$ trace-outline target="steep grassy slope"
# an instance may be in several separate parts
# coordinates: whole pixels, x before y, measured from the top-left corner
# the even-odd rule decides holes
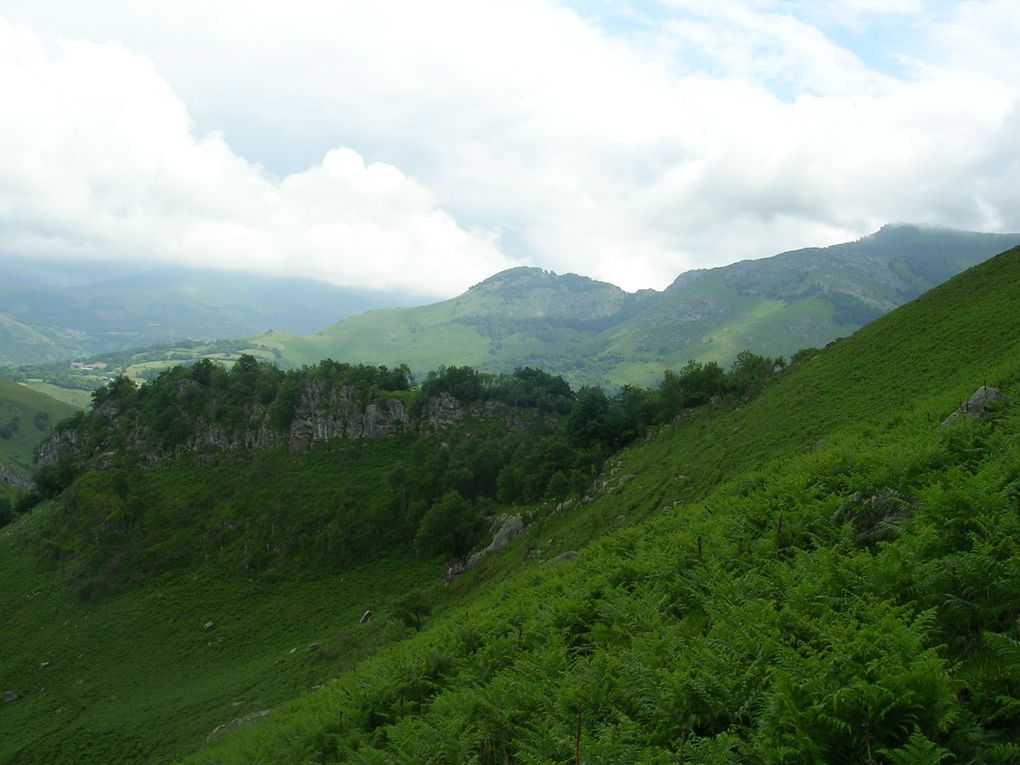
[[[305,576],[255,577],[226,573],[220,568],[196,564],[185,572],[158,577],[113,597],[87,601],[73,595],[59,570],[41,564],[24,542],[38,533],[48,511],[39,511],[0,531],[0,614],[4,641],[0,693],[13,692],[20,698],[0,708],[0,763],[117,763],[164,762],[193,749],[219,725],[309,692],[352,662],[403,633],[404,628],[385,615],[395,595],[425,582],[438,582],[440,573],[437,563],[420,564],[407,555],[378,560],[369,566]],[[377,619],[362,626],[358,621],[365,609],[373,609]]]
[[[1013,250],[969,272],[828,349],[740,409],[690,420],[621,455],[609,489],[581,507],[549,516],[492,564],[529,570],[396,648],[360,665],[313,698],[296,701],[188,762],[540,762],[581,760],[591,762],[1010,762],[1020,759],[1020,639],[1014,619],[1020,606],[1020,411],[1013,405],[980,424],[964,420],[942,430],[938,423],[981,383],[999,385],[1013,403],[1020,399],[1020,331],[1012,311],[1020,294],[1020,250]],[[654,520],[610,535],[571,562],[537,563],[582,538],[580,528],[594,518],[604,526],[655,511]]]
[[[278,350],[285,360],[304,363],[321,356],[368,363],[407,364],[418,374],[443,364],[467,364],[483,369],[506,371],[526,364],[564,375],[571,383],[653,384],[666,368],[678,367],[690,359],[728,363],[745,348],[767,356],[788,355],[802,348],[822,345],[846,334],[970,266],[1020,242],[1020,235],[994,235],[909,226],[888,226],[870,237],[833,247],[805,249],[715,269],[684,273],[663,294],[649,290],[630,295],[610,286],[572,275],[559,277],[534,269],[514,269],[489,279],[453,300],[412,309],[376,311],[347,319],[299,342],[282,335],[261,337],[257,340]]]
[[[6,380],[0,379],[0,464],[25,479],[31,475],[35,448],[49,432],[53,424],[75,412],[74,407]],[[0,491],[7,492],[6,484],[0,478]]]

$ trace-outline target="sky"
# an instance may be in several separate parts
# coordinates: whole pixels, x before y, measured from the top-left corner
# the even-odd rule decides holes
[[[0,252],[57,260],[119,260],[143,266],[171,263],[319,279],[341,285],[450,297],[504,268],[527,265],[591,276],[629,289],[664,288],[682,271],[860,238],[893,221],[989,231],[1020,231],[1020,5],[1016,0],[589,0],[271,1],[3,0],[0,17]]]

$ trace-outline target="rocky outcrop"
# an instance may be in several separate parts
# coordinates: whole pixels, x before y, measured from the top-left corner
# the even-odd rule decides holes
[[[287,442],[291,450],[297,452],[307,450],[313,443],[340,438],[351,439],[383,439],[404,431],[411,426],[411,419],[402,401],[391,397],[381,397],[362,405],[357,388],[351,385],[329,388],[313,382],[303,388],[294,419],[287,434]]]
[[[216,727],[206,738],[207,741],[233,732],[239,729],[259,722],[270,714],[270,710],[261,710],[233,720]]]
[[[523,532],[525,526],[521,514],[503,514],[495,517],[493,527],[496,529],[492,540],[488,546],[470,555],[467,561],[466,569],[472,568],[480,563],[490,555],[506,546]]]
[[[436,427],[447,427],[460,421],[465,415],[465,410],[458,400],[449,394],[444,392],[430,398],[425,404],[423,411],[425,422]]]
[[[462,558],[449,561],[444,579],[444,584],[448,585],[461,575],[478,565],[492,554],[508,545],[524,531],[525,525],[523,518],[520,514],[501,514],[494,517],[492,526],[493,532],[492,542],[484,548],[475,552],[466,559]]]
[[[85,458],[84,437],[76,430],[71,429],[54,432],[37,447],[37,465],[41,466],[55,464],[65,457],[80,461]]]
[[[511,418],[512,410],[498,402],[481,402],[466,406],[446,392],[429,398],[415,417],[402,399],[392,396],[365,397],[355,385],[332,385],[312,378],[306,382],[298,393],[289,425],[283,430],[273,424],[271,408],[256,401],[247,404],[239,425],[226,425],[207,413],[191,417],[187,422],[187,435],[172,446],[165,445],[165,435],[137,422],[124,427],[122,420],[132,415],[120,412],[114,402],[103,402],[91,416],[99,418],[107,435],[99,444],[89,439],[85,433],[73,428],[54,433],[39,447],[37,465],[42,466],[55,464],[65,457],[103,467],[108,465],[115,454],[127,454],[142,464],[150,464],[194,453],[203,453],[240,448],[256,450],[285,446],[292,453],[305,453],[317,444],[337,439],[385,439],[416,428],[446,428],[470,416],[484,416],[501,413]],[[193,380],[183,380],[178,391],[179,399],[186,399],[188,386],[197,385]],[[111,435],[118,432],[116,444]]]
[[[983,385],[963,404],[940,423],[940,427],[945,427],[962,417],[974,419],[983,419],[995,408],[1004,404],[1005,400],[1003,395],[999,389]]]
[[[6,464],[0,463],[0,483],[8,485],[19,489],[28,490],[32,489],[33,485],[31,481],[12,467]]]

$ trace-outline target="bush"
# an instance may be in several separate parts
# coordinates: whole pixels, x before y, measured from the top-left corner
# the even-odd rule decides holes
[[[429,508],[422,520],[414,540],[415,549],[420,557],[430,557],[438,555],[461,556],[469,550],[473,539],[477,520],[475,507],[456,491],[450,491]]]

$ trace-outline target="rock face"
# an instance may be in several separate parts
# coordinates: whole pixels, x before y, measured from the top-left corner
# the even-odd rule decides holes
[[[79,464],[87,462],[99,467],[107,466],[114,454],[130,454],[141,464],[151,464],[193,453],[203,453],[236,448],[260,450],[284,446],[292,453],[305,453],[320,443],[336,439],[385,439],[416,428],[444,428],[459,422],[469,415],[495,415],[511,417],[510,410],[495,401],[465,405],[445,392],[429,398],[415,417],[400,398],[380,396],[367,401],[355,385],[332,386],[311,378],[300,390],[290,424],[282,430],[272,425],[268,407],[256,401],[247,404],[240,425],[229,426],[205,416],[196,416],[188,420],[188,435],[173,446],[166,446],[160,434],[132,419],[125,424],[122,420],[135,415],[119,411],[116,401],[107,401],[95,408],[93,415],[105,423],[108,434],[119,430],[118,443],[112,443],[109,434],[98,443],[90,442],[85,433],[72,428],[52,434],[39,448],[37,466],[53,465],[67,456]],[[193,380],[182,380],[178,395],[185,399],[188,386],[197,385]]]
[[[480,563],[490,555],[506,546],[524,530],[524,523],[521,514],[501,515],[496,517],[493,524],[496,529],[491,543],[486,547],[474,553],[468,558],[465,570],[472,568]]]
[[[302,391],[294,419],[287,434],[287,441],[292,451],[301,451],[308,448],[312,443],[340,438],[353,439],[382,439],[396,434],[411,426],[411,420],[402,401],[395,398],[379,398],[362,406],[357,388],[353,384],[328,389],[312,380]]]
[[[252,724],[259,722],[270,714],[270,710],[261,710],[236,719],[216,727],[206,738],[207,741],[227,734]]]
[[[6,464],[0,463],[0,482],[19,489],[30,490],[33,485],[31,481]]]
[[[1006,400],[999,389],[987,386],[982,386],[962,405],[945,419],[939,427],[944,427],[954,422],[961,417],[967,417],[977,419],[982,419],[988,415],[993,405]]]

